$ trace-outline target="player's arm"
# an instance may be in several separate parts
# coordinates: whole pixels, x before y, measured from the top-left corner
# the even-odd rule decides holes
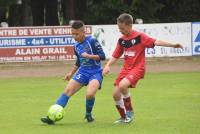
[[[92,55],[85,52],[81,54],[81,56],[88,59],[99,60],[100,60],[100,59],[99,55]]]
[[[119,40],[118,43],[112,55],[111,59],[109,59],[109,60],[105,66],[103,70],[103,75],[107,75],[110,71],[110,66],[112,65],[120,58],[124,51],[124,48],[119,44]]]
[[[106,64],[103,70],[103,74],[104,76],[108,74],[109,74],[110,70],[110,66],[115,63],[118,59],[118,58],[111,57],[113,58],[109,59],[109,60]]]
[[[70,70],[72,71],[70,71],[65,75],[64,80],[65,80],[69,81],[74,74],[78,69],[79,67],[78,68],[75,64],[72,69]]]
[[[74,51],[76,56],[77,57],[76,62],[72,69],[65,75],[64,80],[65,80],[69,81],[74,74],[78,69],[80,66],[80,62],[79,57],[76,51]]]
[[[144,33],[141,34],[141,35],[143,43],[143,46],[144,44],[146,48],[151,48],[155,46],[160,46],[169,47],[178,48],[182,48],[184,47],[180,44],[175,44],[165,41],[159,40],[155,40],[157,39],[152,38]]]
[[[179,48],[183,48],[183,46],[182,45],[177,43],[178,44],[174,44],[169,42],[158,40],[157,39],[154,43],[155,46],[161,46],[168,47]]]
[[[111,57],[108,62],[107,62],[105,66],[109,66],[109,67],[115,63],[118,59],[119,58]]]
[[[93,56],[92,54],[89,54],[85,52],[81,54],[82,57],[90,59],[97,60],[97,61],[100,60],[105,60],[105,54],[99,42],[97,41],[99,40],[94,39],[90,42],[92,43],[91,48],[92,46],[92,51],[94,52]]]

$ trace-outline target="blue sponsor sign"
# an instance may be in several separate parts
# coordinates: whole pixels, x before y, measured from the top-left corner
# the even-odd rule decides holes
[[[73,36],[50,36],[48,37],[25,37],[9,38],[0,38],[0,47],[3,48],[18,47],[22,47],[39,46],[64,46],[62,45],[67,46],[65,45],[69,46],[74,44],[75,42],[75,40],[71,37]]]
[[[193,55],[200,55],[200,22],[194,22],[196,23],[192,23],[192,37],[193,51]]]

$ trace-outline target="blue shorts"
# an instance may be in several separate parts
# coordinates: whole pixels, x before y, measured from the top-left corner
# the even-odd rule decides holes
[[[101,89],[101,85],[103,80],[102,71],[103,70],[94,73],[90,73],[78,70],[74,76],[73,75],[72,79],[86,86],[87,84],[88,86],[88,83],[92,80],[98,80],[100,85],[99,88],[100,89]]]

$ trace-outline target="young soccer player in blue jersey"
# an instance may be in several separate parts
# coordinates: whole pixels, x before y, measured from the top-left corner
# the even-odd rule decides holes
[[[87,86],[86,97],[86,112],[85,117],[89,123],[94,121],[94,119],[92,115],[92,111],[95,101],[95,95],[97,91],[101,88],[101,84],[103,79],[102,75],[101,60],[105,60],[105,55],[103,50],[101,46],[98,41],[91,36],[86,36],[84,30],[85,32],[84,23],[81,21],[75,21],[71,24],[72,28],[72,34],[73,38],[78,42],[74,45],[75,54],[77,57],[76,63],[70,72],[66,74],[65,79],[65,80],[70,81],[64,90],[64,91],[55,103],[65,108],[71,96],[75,94],[81,87],[86,86]],[[50,119],[46,116],[41,118],[42,123],[53,124],[56,123]]]

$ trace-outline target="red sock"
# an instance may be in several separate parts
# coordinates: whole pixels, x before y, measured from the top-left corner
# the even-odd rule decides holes
[[[126,98],[123,98],[125,109],[126,107],[126,111],[132,111],[133,110],[131,102],[131,100],[130,96]]]
[[[116,107],[122,119],[123,117],[125,120],[126,115],[125,114],[125,109],[121,107],[118,105],[116,105]]]

